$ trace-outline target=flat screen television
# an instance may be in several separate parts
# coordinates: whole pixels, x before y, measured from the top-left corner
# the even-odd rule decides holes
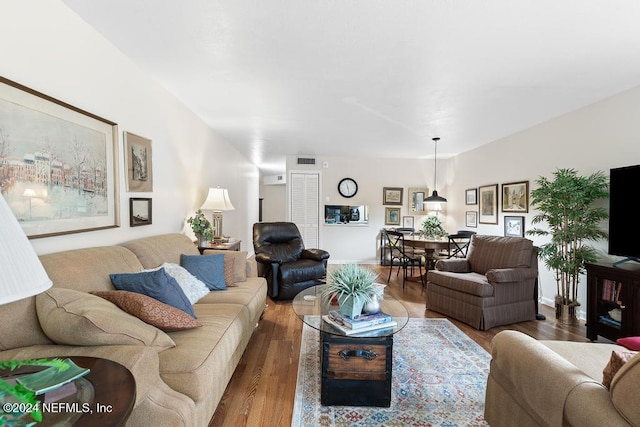
[[[635,207],[638,186],[640,182],[640,165],[610,169],[610,176],[609,246],[608,250],[609,254],[625,257],[625,259],[613,264],[615,265],[628,260],[640,261],[640,228],[637,224],[638,220],[638,213]]]

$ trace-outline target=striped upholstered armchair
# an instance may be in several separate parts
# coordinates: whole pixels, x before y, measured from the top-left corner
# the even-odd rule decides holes
[[[537,252],[532,241],[524,238],[481,235],[474,235],[471,239],[466,259],[444,259],[437,262],[434,270],[428,271],[426,289],[426,305],[428,309],[444,314],[468,324],[480,330],[486,330],[496,326],[536,319],[536,306],[534,298],[534,290],[538,273]]]

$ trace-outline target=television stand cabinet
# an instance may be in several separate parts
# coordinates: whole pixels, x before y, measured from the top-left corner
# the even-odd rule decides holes
[[[616,266],[606,263],[586,263],[587,277],[587,311],[586,334],[590,340],[595,341],[600,336],[613,341],[621,337],[634,336],[640,335],[640,264],[630,262]]]

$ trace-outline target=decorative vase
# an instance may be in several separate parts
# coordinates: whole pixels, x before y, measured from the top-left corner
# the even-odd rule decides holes
[[[377,295],[374,295],[372,299],[368,302],[364,304],[362,311],[363,313],[368,314],[374,314],[379,312],[380,311],[380,307],[379,300]]]
[[[206,238],[201,234],[198,234],[196,235],[197,239],[198,247],[206,247],[208,246],[208,242]]]
[[[354,318],[362,314],[364,303],[364,299],[351,296],[346,296],[342,297],[338,296],[339,306],[339,310],[341,314]]]
[[[567,304],[562,303],[559,298],[556,298],[556,302],[555,306],[556,312],[556,321],[561,324],[565,325],[574,326],[579,324],[577,313],[577,308],[580,304],[577,302],[571,302]]]

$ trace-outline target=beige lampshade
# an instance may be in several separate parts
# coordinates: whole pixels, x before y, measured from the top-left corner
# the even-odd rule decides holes
[[[229,210],[235,210],[229,198],[228,191],[219,187],[214,188],[210,188],[206,199],[201,208],[203,210],[213,210],[212,219],[212,232],[215,241],[223,236],[223,226],[222,211]]]
[[[28,239],[2,195],[0,195],[0,305],[26,298],[40,293],[50,288],[52,284]]]
[[[227,189],[223,189],[219,187],[214,188],[210,188],[206,199],[201,208],[203,210],[224,211],[227,210],[235,210],[229,198],[228,191]]]

